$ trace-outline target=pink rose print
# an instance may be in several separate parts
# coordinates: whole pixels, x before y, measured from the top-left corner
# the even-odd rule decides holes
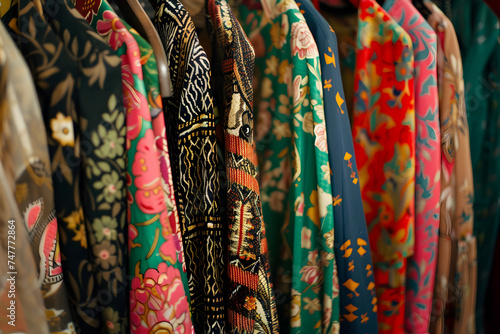
[[[177,333],[193,333],[193,329],[189,313],[189,309],[182,282],[179,270],[162,262],[157,269],[154,268],[148,269],[142,277],[135,277],[132,281],[132,288],[130,301],[131,305],[131,315],[130,322],[131,332],[139,334],[155,333],[149,329],[156,329],[156,332]]]
[[[164,236],[165,240],[160,247],[159,251],[160,253],[161,258],[165,261],[173,265],[177,262],[177,253],[178,255],[176,241],[173,234],[169,234],[171,235]]]
[[[135,244],[134,241],[139,235],[139,233],[136,227],[132,224],[128,224],[128,241],[129,251],[134,247],[141,244]]]
[[[303,216],[304,208],[305,204],[304,199],[304,195],[302,192],[300,196],[296,198],[294,207],[295,211],[295,214],[298,216]]]
[[[183,271],[186,272],[186,269],[184,261],[183,250],[181,239],[181,234],[177,230],[176,223],[172,221],[170,213],[166,210],[161,213],[160,217],[160,221],[163,227],[161,231],[162,236],[165,240],[161,246],[159,250],[161,258],[165,261],[172,264],[172,265],[178,262],[182,264]]]
[[[176,231],[176,227],[175,222],[172,224],[169,214],[168,210],[169,209],[165,210],[160,214],[160,222],[163,227],[163,230],[165,234],[165,237],[173,233],[176,233],[173,231]]]
[[[300,100],[302,93],[301,87],[301,83],[302,77],[299,75],[298,75],[294,78],[293,83],[293,102],[294,106],[297,105]]]
[[[302,275],[301,281],[305,282],[310,285],[317,284],[320,280],[320,268],[319,268],[317,259],[318,255],[318,251],[314,250],[309,252],[308,261],[308,265],[304,266],[300,271]]]
[[[324,328],[328,328],[329,325],[331,320],[332,312],[332,298],[331,298],[326,294],[324,294],[323,301],[323,324]]]
[[[301,247],[303,248],[310,249],[311,247],[311,235],[312,233],[310,229],[304,226],[301,231]]]
[[[161,184],[150,189],[144,190],[138,190],[135,195],[136,197],[136,201],[141,211],[147,214],[155,214],[161,212],[162,210],[166,210]]]
[[[292,35],[291,42],[292,52],[292,56],[298,55],[299,59],[310,58],[314,58],[319,56],[317,46],[313,37],[305,21],[300,21],[292,24],[292,30],[291,28]]]
[[[132,180],[130,175],[129,172],[126,172],[126,178],[127,192],[126,196],[127,200],[127,222],[130,223],[131,218],[131,214],[130,207],[133,202],[134,204],[134,198],[131,193],[130,191],[130,187],[132,184]]]
[[[294,79],[292,85],[293,105],[295,107],[302,104],[305,98],[307,91],[308,90],[304,87],[301,88],[301,83],[303,78],[299,75],[297,75]]]
[[[315,145],[320,151],[325,152],[327,153],[328,151],[326,133],[326,129],[324,124],[321,123],[316,125],[314,128],[315,140]]]
[[[98,33],[106,39],[114,51],[120,48],[124,42],[127,46],[127,53],[139,56],[140,52],[139,46],[133,37],[128,31],[117,15],[109,10],[103,12],[103,20],[99,20],[96,27]],[[140,57],[134,57],[138,59],[132,63],[128,63],[128,57],[122,57],[122,65],[130,65],[131,72],[139,77],[139,79],[142,79],[142,68],[140,62]]]
[[[127,83],[123,82],[123,94],[124,105],[127,111],[126,119],[127,127],[127,144],[131,141],[137,138],[141,132],[143,119],[142,115],[141,104],[140,106],[142,96],[138,94],[134,94],[134,90],[133,86]]]
[[[182,243],[181,239],[179,238],[179,234],[173,234],[173,237],[175,245],[176,245],[177,259],[179,263],[183,264],[183,271],[186,272],[185,264],[184,259]]]
[[[128,143],[137,138],[139,135],[142,129],[142,123],[143,119],[140,115],[140,110],[135,108],[127,108],[127,143]],[[130,149],[130,148],[127,144],[127,148]],[[124,99],[124,100],[126,104],[126,99]]]
[[[301,269],[300,274],[301,272],[302,276],[301,280],[307,283],[308,284],[314,284],[318,283],[319,279],[319,268],[316,266],[306,266]]]
[[[132,172],[135,177],[134,184],[138,189],[135,194],[135,200],[141,211],[148,214],[155,214],[160,213],[166,209],[165,201],[161,181],[161,176],[159,168],[159,163],[158,154],[154,142],[154,135],[152,129],[148,129],[143,138],[140,139],[137,145],[137,149],[132,166]]]
[[[134,79],[129,61],[126,55],[122,55],[122,84],[124,105],[127,112],[126,120],[127,124],[127,148],[129,148],[130,141],[136,139],[139,135],[141,133],[143,120],[147,121],[151,121],[151,113],[143,107],[147,105],[147,101],[143,94],[138,93],[134,87]]]
[[[106,10],[103,14],[103,20],[99,20],[96,27],[98,32],[101,36],[105,37],[108,42],[113,49],[116,50],[121,47],[124,41],[123,35],[119,32],[126,30],[124,25],[120,20],[112,11]]]
[[[332,298],[335,298],[339,296],[339,282],[338,277],[337,264],[335,263],[334,262],[333,280],[333,289]]]

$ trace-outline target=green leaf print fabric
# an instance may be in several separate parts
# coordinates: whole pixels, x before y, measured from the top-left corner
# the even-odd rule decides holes
[[[69,0],[48,0],[43,3],[44,14],[48,22],[64,43],[66,48],[77,61],[79,77],[76,81],[77,93],[77,103],[81,128],[82,169],[85,174],[82,190],[83,213],[85,220],[88,247],[92,256],[94,280],[89,282],[83,281],[81,276],[70,273],[71,279],[79,282],[83,289],[94,284],[97,290],[94,296],[97,300],[92,316],[100,320],[100,325],[95,324],[94,331],[101,332],[101,325],[105,333],[120,333],[128,330],[128,298],[126,277],[127,249],[126,238],[127,234],[126,225],[125,134],[126,136],[125,113],[122,100],[120,58],[87,23]],[[79,262],[69,251],[68,256],[72,262]]]

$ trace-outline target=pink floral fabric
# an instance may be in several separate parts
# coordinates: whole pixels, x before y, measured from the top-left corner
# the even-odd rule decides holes
[[[134,180],[134,184],[137,188],[134,197],[140,211],[147,214],[155,214],[166,210],[165,201],[162,189],[161,176],[154,172],[158,167],[158,154],[155,146],[150,144],[154,142],[154,136],[152,128],[145,131],[145,136],[138,140],[137,149],[135,156],[135,159],[132,164],[132,172],[135,177]]]
[[[292,36],[291,40],[292,54],[297,55],[300,60],[307,58],[312,58],[318,56],[318,52],[316,44],[310,31],[308,25],[303,21],[299,21],[301,22],[294,23],[291,30]]]
[[[184,287],[188,288],[188,282],[184,260],[181,230],[174,192],[171,166],[167,140],[166,137],[166,125],[164,117],[162,98],[160,94],[160,88],[157,63],[152,47],[138,33],[125,23],[126,28],[129,29],[132,35],[137,42],[140,50],[140,61],[144,77],[144,81],[149,109],[152,120],[152,127],[154,135],[154,140],[160,163],[161,177],[161,186],[164,196],[170,228],[174,234],[174,241],[178,260],[177,265],[178,269],[182,269],[181,274],[184,283]],[[189,300],[190,293],[186,289],[186,294]]]
[[[416,127],[417,131],[416,142],[416,163],[415,206],[416,214],[414,255],[409,258],[406,272],[405,319],[405,331],[412,333],[427,333],[429,329],[437,259],[440,199],[441,147],[438,101],[436,57],[437,39],[435,32],[409,0],[398,1],[390,0],[383,4],[387,11],[406,31],[412,39],[414,56],[414,68],[415,78],[414,82]]]
[[[161,263],[157,269],[153,268],[148,269],[144,275],[140,275],[132,280],[132,290],[135,292],[131,295],[130,308],[136,311],[131,313],[131,324],[139,324],[135,328],[137,333],[156,333],[165,331],[167,333],[192,333],[189,310],[185,308],[186,302],[186,298],[179,270],[175,267],[169,266],[165,263]]]

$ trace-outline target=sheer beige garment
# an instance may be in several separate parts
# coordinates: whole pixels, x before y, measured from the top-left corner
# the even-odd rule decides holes
[[[469,140],[469,134],[464,96],[464,86],[461,55],[455,30],[450,20],[433,3],[425,2],[431,13],[427,20],[438,35],[438,55],[437,59],[439,96],[440,102],[439,106],[442,140],[442,160],[440,230],[437,270],[430,329],[430,333],[475,333],[475,301],[477,274],[476,255],[476,240],[473,234],[473,181]],[[445,319],[454,318],[450,323]]]
[[[0,22],[0,195],[0,325],[0,333],[37,333],[44,334],[49,333],[46,321],[46,314],[39,283],[37,269],[23,219],[14,196],[15,190],[15,160],[24,157],[23,153],[18,151],[13,158],[11,152],[4,147],[12,144],[6,140],[9,135],[19,136],[21,141],[28,133],[18,133],[16,123],[20,121],[19,115],[21,111],[29,113],[28,117],[33,117],[34,121],[43,125],[40,109],[33,84],[26,84],[26,80],[32,80],[29,72],[14,44],[2,24]],[[7,279],[11,279],[9,264],[9,250],[14,253],[15,272],[14,289]],[[15,304],[15,323],[12,317],[7,317],[6,310],[11,304],[12,299]],[[14,239],[9,237],[10,226],[15,227]],[[44,135],[44,129],[31,129]],[[41,145],[45,144],[45,150],[47,150],[46,139],[42,138]],[[9,224],[8,220],[15,220],[14,224]]]

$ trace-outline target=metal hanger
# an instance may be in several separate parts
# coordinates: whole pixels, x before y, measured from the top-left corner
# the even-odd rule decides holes
[[[157,63],[160,88],[160,93],[163,98],[171,97],[172,95],[171,82],[169,68],[166,54],[160,38],[153,24],[140,4],[138,0],[116,0],[116,2],[125,19],[142,37],[146,39],[151,46],[155,55]]]

